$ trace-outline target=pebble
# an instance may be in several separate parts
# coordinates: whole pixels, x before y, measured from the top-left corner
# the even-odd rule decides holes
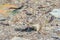
[[[20,31],[22,29],[18,28],[15,28],[15,31]]]
[[[60,18],[60,9],[54,9],[49,13],[52,15],[57,18]]]
[[[40,28],[40,25],[38,23],[36,24],[31,25],[35,28],[36,28],[37,32]]]
[[[52,16],[49,21],[49,23],[53,21],[54,19],[54,17]]]
[[[26,32],[37,31],[35,29],[31,27],[28,27],[24,29],[16,28],[15,27],[15,31],[19,31],[24,32],[25,31]]]
[[[29,39],[18,37],[14,37],[10,40],[29,40]]]

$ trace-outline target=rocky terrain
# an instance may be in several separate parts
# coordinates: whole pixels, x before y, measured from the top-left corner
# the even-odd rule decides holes
[[[0,0],[0,40],[60,40],[60,18],[58,18],[50,14],[50,11],[51,13],[53,9],[59,9],[60,7],[60,0]]]

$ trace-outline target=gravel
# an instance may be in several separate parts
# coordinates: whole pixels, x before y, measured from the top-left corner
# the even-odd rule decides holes
[[[8,11],[9,11],[9,12],[5,13],[6,17],[4,16],[4,11],[3,13],[0,13],[0,40],[60,40],[60,13],[59,15],[60,11],[60,0],[0,0],[0,5],[2,5],[7,4],[5,5],[10,4],[11,5],[12,4],[17,6],[16,9],[18,9],[18,10],[6,8],[4,7],[3,9],[3,6],[0,10],[2,9]],[[27,32],[24,30],[24,32],[20,31],[20,29],[24,29],[28,28],[27,27],[36,29],[38,31],[33,31],[33,30],[29,32]],[[22,8],[20,10],[19,6],[20,7]],[[23,7],[20,6],[22,6],[23,4]],[[7,13],[9,14],[7,15]]]

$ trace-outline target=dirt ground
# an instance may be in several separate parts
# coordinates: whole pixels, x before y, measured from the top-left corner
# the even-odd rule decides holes
[[[0,0],[0,40],[10,40],[14,37],[20,37],[25,38],[31,40],[60,40],[60,19],[56,18],[52,18],[53,16],[48,13],[50,12],[54,9],[59,9],[60,7],[60,0]],[[23,31],[25,32],[20,31],[20,29],[24,29],[28,27],[33,27],[33,24],[34,25],[37,25],[35,26],[34,27],[34,28],[36,28],[37,31],[32,30],[33,31],[28,32],[30,31]],[[39,31],[39,34],[38,31],[37,33],[38,29]],[[40,28],[42,29],[40,30],[39,30]],[[35,24],[40,24],[38,25]]]

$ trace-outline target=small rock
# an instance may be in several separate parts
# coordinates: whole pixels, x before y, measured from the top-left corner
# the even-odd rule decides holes
[[[56,26],[59,26],[57,23]]]
[[[0,21],[5,21],[7,19],[1,19]]]
[[[53,21],[54,20],[54,16],[52,16],[49,21],[49,23]]]
[[[18,35],[18,37],[23,37],[23,35]]]
[[[18,28],[15,28],[15,31],[20,31],[22,29]]]
[[[18,37],[14,37],[10,40],[29,40],[29,39]]]
[[[49,13],[52,15],[57,18],[60,18],[60,9],[54,9]]]
[[[9,24],[7,23],[3,23],[1,22],[0,24],[5,26],[9,26]]]
[[[23,30],[22,31],[30,32],[33,31],[37,31],[32,27],[28,27]]]
[[[40,29],[40,24],[36,23],[38,24],[33,24],[32,27],[34,27],[36,30],[37,31],[41,30]]]
[[[26,13],[26,15],[33,15],[30,13]]]
[[[59,37],[53,37],[51,38],[58,39],[59,39]]]
[[[15,31],[27,32],[36,31],[33,27],[28,27],[24,29],[19,28],[15,28]]]

